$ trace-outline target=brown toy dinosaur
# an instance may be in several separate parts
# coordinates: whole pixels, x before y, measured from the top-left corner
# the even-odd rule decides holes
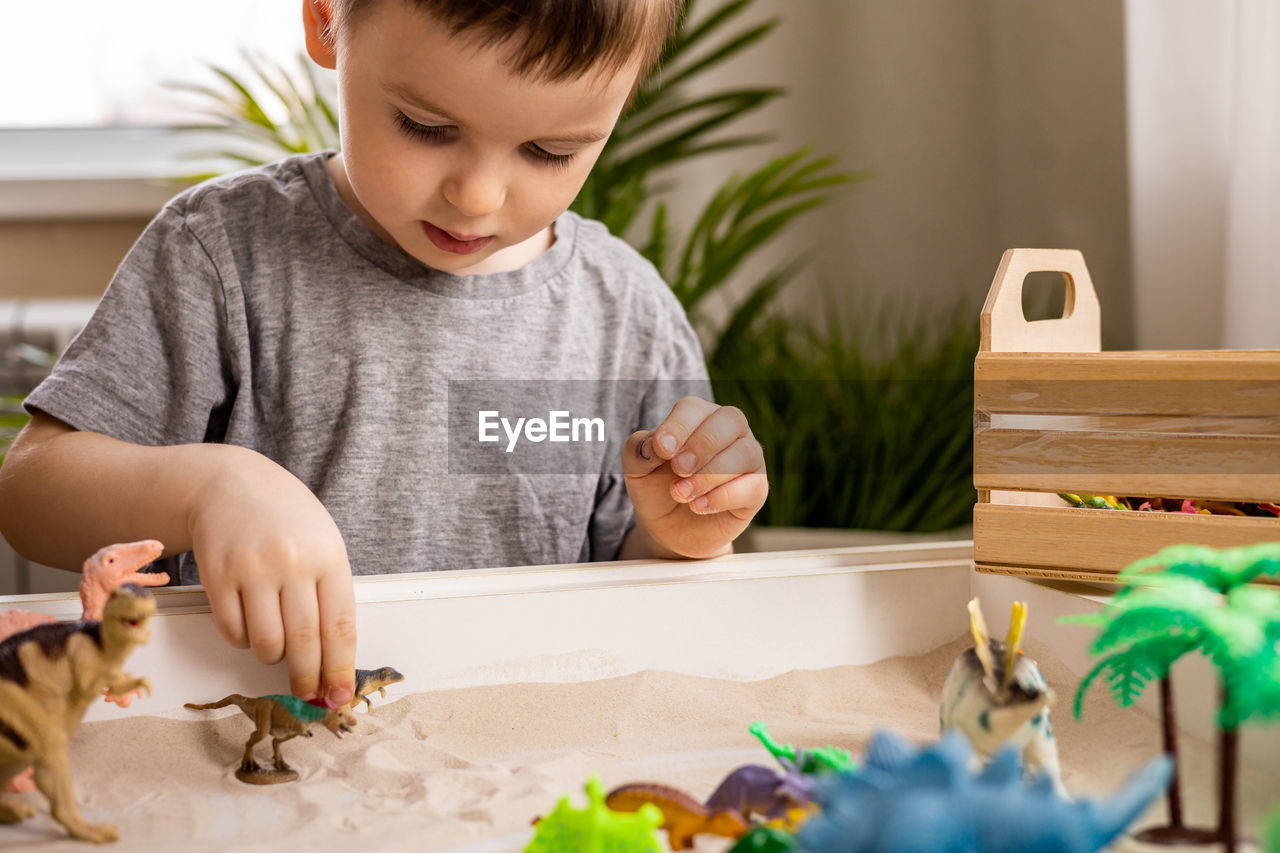
[[[632,783],[616,788],[605,797],[605,805],[614,811],[627,812],[637,811],[646,803],[651,803],[659,808],[663,816],[662,828],[666,829],[671,850],[681,850],[693,848],[693,835],[705,833],[736,839],[748,831],[749,823],[738,811],[731,809],[712,811],[689,795],[675,788],[653,783]]]
[[[50,803],[52,816],[75,838],[101,843],[118,839],[118,832],[111,823],[89,824],[82,818],[74,797],[67,745],[89,705],[105,688],[119,696],[150,687],[145,679],[130,676],[121,669],[132,648],[150,639],[149,619],[157,609],[149,591],[132,583],[116,590],[108,601],[101,621],[86,620],[38,625],[0,642],[0,785],[6,784],[27,766],[34,766],[36,785]],[[0,796],[0,822],[16,822],[33,815],[35,810],[22,801]]]
[[[163,572],[144,573],[139,570],[158,559],[163,551],[163,544],[156,540],[144,540],[105,546],[87,559],[83,565],[79,591],[82,607],[82,620],[101,620],[106,603],[114,590],[122,585],[157,586],[167,584],[170,576]],[[18,610],[0,611],[0,640],[33,626],[55,622],[54,616]],[[128,707],[134,694],[113,695],[108,690],[104,696],[105,701],[113,701],[121,707]]]
[[[125,583],[134,583],[144,587],[167,584],[169,577],[166,572],[143,573],[138,570],[160,557],[164,547],[158,540],[145,540],[137,542],[109,545],[97,552],[84,562],[79,590],[82,607],[82,619],[100,620],[107,600],[113,590]],[[51,615],[18,610],[0,611],[0,640],[39,624],[47,624],[55,621]],[[15,776],[2,790],[12,793],[26,793],[36,790],[30,769]],[[128,707],[134,697],[134,692],[118,695],[104,690],[104,701],[112,701],[121,707]]]
[[[232,694],[216,702],[205,704],[186,703],[185,707],[198,710],[215,709],[234,704],[255,722],[256,728],[247,740],[242,761],[235,774],[238,779],[249,784],[275,784],[297,780],[298,773],[287,765],[280,753],[280,744],[300,735],[312,736],[311,725],[319,723],[339,737],[356,725],[356,720],[349,708],[322,707],[293,696],[271,695],[254,698],[236,694]],[[273,768],[263,768],[253,758],[253,747],[268,735],[272,736]]]
[[[382,698],[386,696],[385,686],[404,681],[404,676],[392,667],[383,667],[373,670],[355,669],[355,686],[352,699],[344,707],[354,710],[362,700],[372,711],[372,704],[368,696],[377,691]]]

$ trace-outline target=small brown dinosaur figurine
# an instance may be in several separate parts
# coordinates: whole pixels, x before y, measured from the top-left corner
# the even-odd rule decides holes
[[[98,843],[117,840],[118,832],[111,823],[91,824],[83,820],[74,797],[67,746],[89,704],[106,689],[117,695],[150,688],[145,678],[135,678],[122,671],[123,663],[134,647],[149,640],[149,620],[157,608],[149,590],[130,583],[117,589],[107,602],[102,619],[38,625],[0,642],[0,788],[29,765],[34,767],[36,785],[50,803],[52,815],[73,837]],[[33,808],[19,800],[0,797],[0,822],[14,823],[34,814]]]
[[[693,848],[693,835],[705,833],[736,839],[745,833],[749,827],[747,820],[736,810],[730,809],[712,811],[689,795],[672,787],[651,783],[635,783],[618,786],[605,797],[605,805],[614,811],[627,812],[637,811],[646,803],[651,803],[659,808],[663,816],[662,828],[666,829],[671,850],[681,850]]]
[[[372,711],[372,704],[368,696],[377,691],[382,698],[386,696],[385,686],[404,681],[404,676],[392,667],[383,667],[373,670],[355,669],[356,678],[353,699],[344,706],[353,710],[363,701]]]
[[[185,707],[198,710],[215,709],[234,704],[255,722],[256,728],[247,740],[241,763],[235,774],[238,779],[249,784],[275,784],[292,781],[298,778],[297,772],[287,765],[280,753],[280,743],[301,735],[312,737],[311,725],[319,723],[339,737],[356,725],[356,720],[349,708],[321,707],[293,696],[271,695],[254,698],[232,693],[218,702],[203,704],[186,703]],[[272,737],[273,769],[263,768],[253,758],[253,747],[269,735]]]

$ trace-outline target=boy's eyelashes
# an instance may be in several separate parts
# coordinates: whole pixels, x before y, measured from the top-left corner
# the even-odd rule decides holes
[[[405,134],[412,138],[430,142],[437,142],[444,141],[453,132],[454,127],[446,125],[440,126],[424,125],[411,119],[403,113],[397,110],[395,114],[395,122]]]
[[[435,126],[422,124],[410,118],[401,111],[395,110],[395,120],[401,131],[411,138],[430,143],[440,143],[448,141],[455,135],[457,129],[450,125]],[[545,150],[530,141],[522,148],[529,157],[552,166],[567,166],[575,157],[577,153],[565,154],[556,154]]]

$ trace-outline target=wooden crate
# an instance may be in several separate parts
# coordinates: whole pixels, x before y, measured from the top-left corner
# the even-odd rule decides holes
[[[1100,307],[1082,255],[1074,250],[1011,249],[1004,254],[982,312],[981,345],[975,364],[974,482],[979,494],[974,513],[975,568],[983,572],[1081,580],[1109,580],[1130,562],[1172,544],[1196,543],[1219,547],[1280,540],[1280,519],[1073,508],[1056,496],[1060,492],[1261,502],[1280,500],[1280,350],[1100,352]],[[1027,321],[1021,305],[1025,276],[1035,272],[1060,272],[1066,284],[1066,314],[1060,319]]]

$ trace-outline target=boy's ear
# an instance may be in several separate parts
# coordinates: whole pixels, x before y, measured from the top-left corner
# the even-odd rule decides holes
[[[336,69],[335,36],[332,25],[332,8],[330,0],[303,0],[303,14],[306,49],[311,59],[323,68]]]

